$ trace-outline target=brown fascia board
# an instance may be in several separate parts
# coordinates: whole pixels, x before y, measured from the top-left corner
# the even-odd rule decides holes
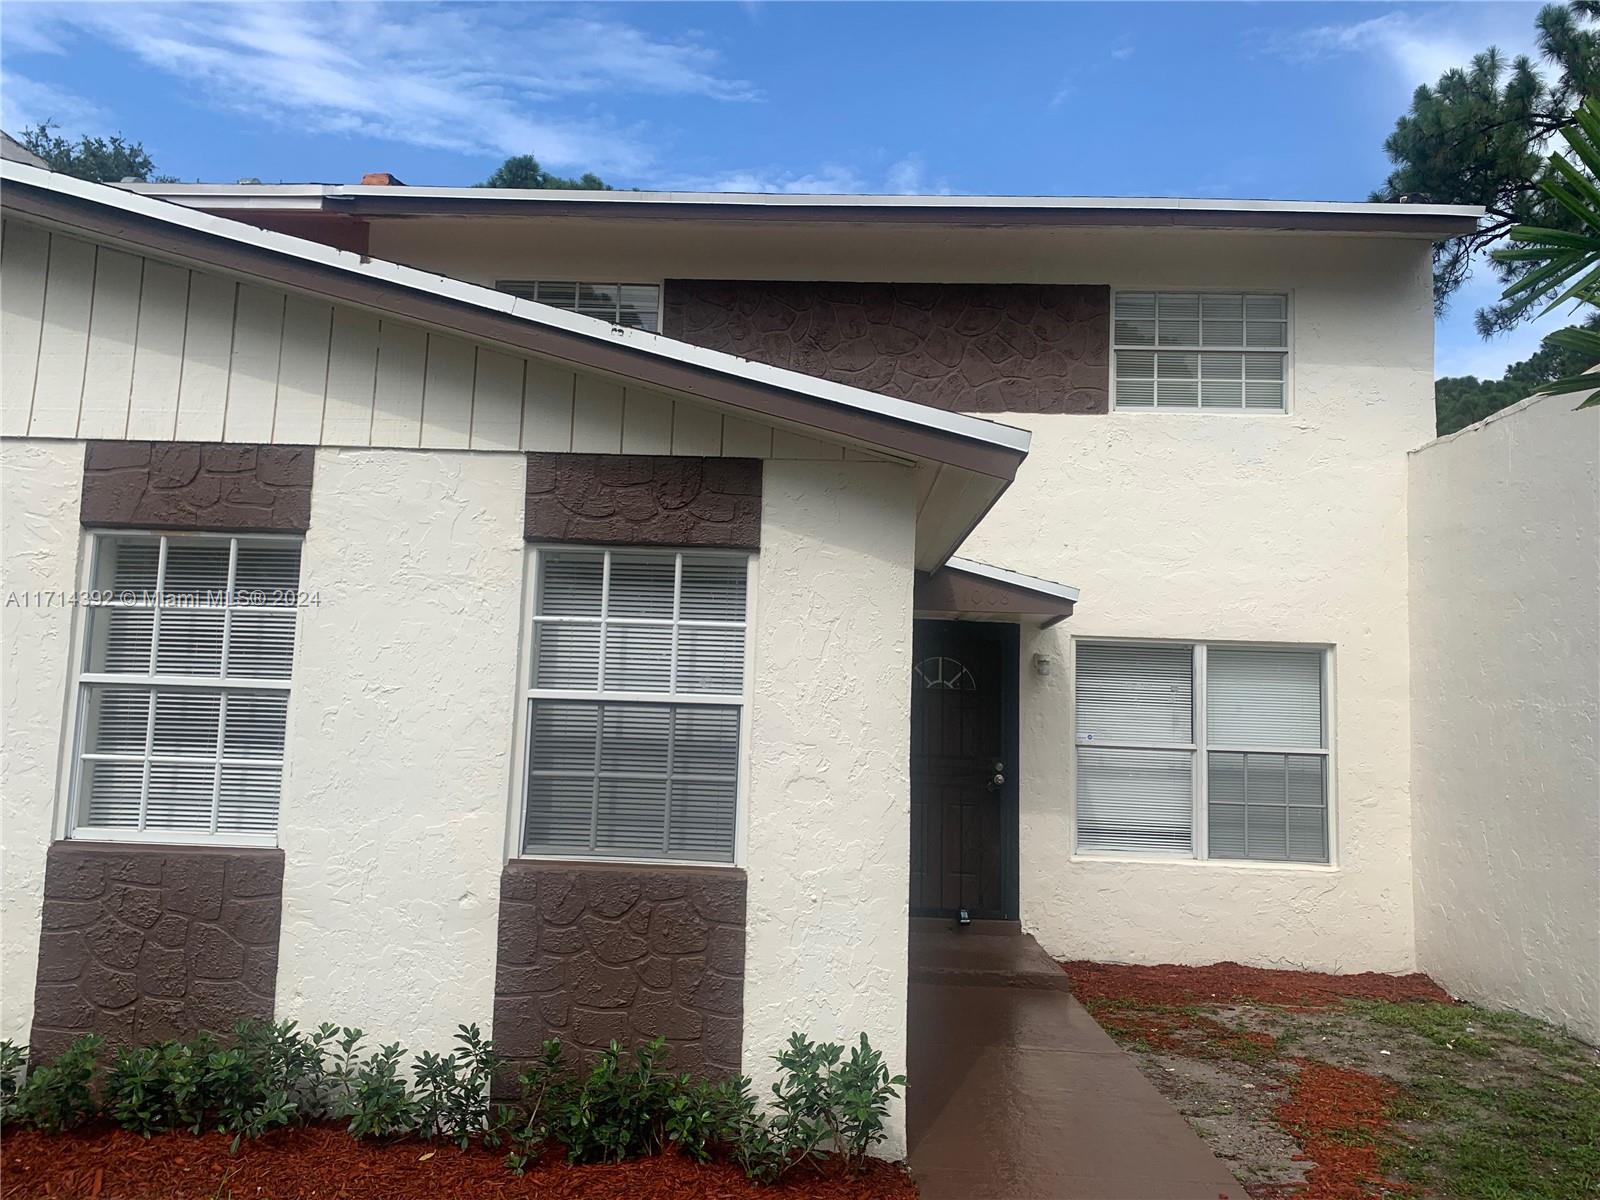
[[[977,614],[1016,620],[1038,619],[1047,627],[1065,619],[1074,612],[1075,602],[995,580],[979,577],[947,566],[927,574],[918,574],[914,587],[914,609],[920,613]]]
[[[567,217],[811,224],[931,225],[948,227],[1000,229],[1020,227],[1153,228],[1286,232],[1385,233],[1441,240],[1474,232],[1478,219],[1463,215],[1301,211],[1030,207],[841,205],[689,203],[662,203],[647,201],[519,200],[471,197],[411,196],[398,189],[394,196],[336,194],[323,197],[324,210],[371,217]]]
[[[386,281],[356,276],[331,265],[286,256],[271,250],[12,181],[4,187],[3,206],[21,216],[53,223],[154,254],[173,256],[221,271],[260,278],[277,285],[448,330],[470,340],[488,342],[632,380],[651,387],[697,397],[760,417],[804,426],[911,457],[945,463],[1006,481],[1011,481],[1027,452],[986,443],[854,408],[761,381],[741,379],[704,366],[663,357],[626,345],[604,343],[583,335]]]

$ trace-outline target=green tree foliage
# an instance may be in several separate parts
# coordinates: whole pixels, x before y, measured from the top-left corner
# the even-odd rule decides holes
[[[585,173],[577,178],[562,177],[547,172],[533,155],[511,156],[485,180],[475,186],[492,188],[551,190],[614,190],[594,173]]]
[[[55,132],[57,127],[49,120],[36,126],[24,128],[18,140],[29,150],[40,157],[51,170],[93,182],[116,183],[129,179],[150,182],[156,165],[141,143],[127,141],[119,134],[107,138],[83,136],[75,143]],[[174,182],[170,176],[156,176],[154,182]]]
[[[1447,71],[1434,86],[1420,86],[1384,147],[1395,168],[1373,200],[1483,205],[1487,214],[1475,232],[1435,247],[1435,305],[1441,312],[1449,296],[1468,278],[1480,253],[1501,242],[1517,224],[1570,229],[1572,218],[1535,185],[1546,140],[1572,124],[1575,106],[1584,96],[1600,94],[1600,32],[1595,26],[1600,0],[1577,0],[1542,7],[1536,19],[1539,55],[1548,65],[1544,79],[1528,57],[1509,60],[1493,47],[1475,56],[1470,66]],[[1523,316],[1515,307],[1503,303],[1478,311],[1476,324],[1484,336],[1510,328]],[[1495,265],[1503,285],[1517,281],[1528,268],[1512,261]]]
[[[1600,355],[1584,352],[1560,345],[1551,334],[1543,340],[1539,350],[1527,359],[1510,365],[1500,380],[1484,380],[1471,376],[1442,378],[1436,381],[1436,430],[1439,435],[1455,432],[1531,395],[1542,385],[1586,371],[1600,361]],[[1589,317],[1581,328],[1600,334],[1600,313]]]

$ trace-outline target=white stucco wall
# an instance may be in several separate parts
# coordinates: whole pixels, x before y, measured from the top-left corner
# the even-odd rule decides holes
[[[317,455],[311,529],[305,544],[301,586],[320,600],[303,611],[293,685],[280,839],[286,858],[277,1006],[279,1018],[359,1024],[378,1040],[403,1040],[411,1049],[447,1050],[458,1024],[475,1021],[487,1031],[492,1013],[499,883],[507,818],[524,552],[522,524],[525,459],[519,454],[323,449]]]
[[[1548,397],[1526,402],[1412,454],[1410,481],[1414,843],[1419,964],[1458,997],[1520,1010],[1563,1024],[1592,1043],[1600,1039],[1600,411],[1573,412],[1575,397]]]
[[[74,609],[61,601],[40,606],[34,592],[72,593],[77,587],[80,544],[79,515],[84,449],[80,441],[18,441],[0,439],[0,730],[0,794],[5,800],[0,824],[0,1038],[26,1045],[31,1030],[46,854],[53,835],[58,768],[66,703]]]
[[[1023,637],[1020,757],[1021,917],[1055,956],[1119,961],[1201,963],[1229,959],[1270,966],[1335,970],[1407,970],[1414,966],[1410,850],[1406,507],[1406,452],[1426,441],[1432,429],[1431,298],[1426,253],[1405,243],[1344,243],[1273,257],[1269,240],[1234,239],[1238,253],[1227,262],[1214,250],[1173,261],[1129,260],[1117,281],[1132,286],[1288,288],[1292,295],[1292,410],[1286,414],[1118,413],[1101,416],[1007,416],[1034,432],[1033,448],[1014,485],[960,553],[1082,588],[1081,601],[1067,623]],[[1333,865],[1322,867],[1073,857],[1073,640],[1075,636],[1259,641],[1332,645],[1334,713]],[[1055,659],[1055,672],[1041,679],[1031,667],[1036,652]]]
[[[906,1064],[907,917],[909,892],[909,700],[906,683],[912,623],[914,500],[909,469],[885,464],[770,463],[763,479],[762,547],[758,562],[748,800],[748,908],[743,1065],[762,1095],[774,1077],[771,1057],[795,1029],[816,1039],[849,1042],[865,1031],[896,1073]],[[890,1116],[891,1137],[880,1152],[894,1159],[905,1153],[904,1106],[899,1103]]]

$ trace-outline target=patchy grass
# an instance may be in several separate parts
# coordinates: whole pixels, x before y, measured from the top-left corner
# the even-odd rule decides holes
[[[1473,1200],[1560,1200],[1600,1197],[1600,1059],[1595,1050],[1540,1022],[1518,1014],[1490,1012],[1470,1006],[1355,1005],[1360,1014],[1382,1027],[1403,1030],[1417,1041],[1409,1056],[1409,1078],[1391,1113],[1404,1135],[1386,1156],[1386,1166],[1397,1175],[1438,1193]]]
[[[1310,1200],[1367,1200],[1382,1196],[1420,1196],[1470,1200],[1596,1200],[1600,1195],[1600,1052],[1535,1019],[1441,1000],[1430,980],[1366,976],[1346,977],[1229,969],[1219,981],[1217,968],[1121,968],[1069,963],[1067,971],[1086,1006],[1231,1166],[1253,1197]]]

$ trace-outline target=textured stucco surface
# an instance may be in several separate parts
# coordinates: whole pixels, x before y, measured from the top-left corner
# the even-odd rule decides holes
[[[1558,1022],[1600,1044],[1600,660],[1600,411],[1574,412],[1572,396],[1532,400],[1417,452],[1410,459],[1414,858],[1419,965],[1456,995],[1493,1006],[1514,1008]]]
[[[1234,261],[1199,260],[1144,266],[1129,285],[1203,279],[1209,287],[1293,287],[1293,411],[1244,415],[1114,412],[1093,421],[1019,415],[1007,419],[1034,431],[1033,448],[1014,485],[960,553],[1077,586],[1083,591],[1072,618],[1049,631],[1025,630],[1021,645],[1020,886],[1023,925],[1056,957],[1193,964],[1221,960],[1333,970],[1405,970],[1414,965],[1410,854],[1406,505],[1406,452],[1428,440],[1432,426],[1431,314],[1427,255],[1421,247],[1348,243],[1340,250],[1272,258],[1261,247],[1271,239],[1237,239]],[[1334,646],[1334,866],[1314,867],[1071,858],[1075,777],[1072,638],[1080,636],[1322,643]],[[1042,678],[1031,666],[1034,653],[1055,659],[1054,672]]]
[[[189,530],[300,532],[308,528],[314,450],[308,446],[127,441],[93,441],[88,443],[84,470],[82,520],[84,525]]]
[[[542,1043],[553,1037],[584,1058],[614,1041],[631,1048],[662,1036],[669,1045],[669,1069],[717,1079],[740,1074],[746,899],[745,873],[737,868],[518,860],[509,861],[501,878],[493,1038],[516,1071],[537,1060]]]
[[[286,858],[278,1010],[281,1018],[358,1023],[374,1038],[444,1051],[460,1022],[488,1025],[492,1012],[499,881],[507,820],[523,557],[524,456],[517,454],[318,450],[311,528],[304,549],[301,586],[319,601],[303,611],[291,707],[280,839]]]
[[[44,606],[0,605],[0,795],[5,807],[0,819],[0,1037],[24,1044],[31,1028],[46,856],[53,832],[57,773],[66,705],[73,609],[64,605]],[[0,440],[0,594],[76,589],[80,545],[79,508],[84,451],[82,442]]]
[[[987,412],[1105,412],[1109,403],[1110,291],[1104,286],[819,282],[672,279],[666,282],[663,331],[668,337],[943,409]]]
[[[284,856],[277,849],[147,845],[62,841],[51,846],[48,857],[35,1012],[30,1044],[34,1059],[54,1057],[82,1034],[99,1033],[111,1047],[190,1037],[202,1030],[226,1035],[241,1020],[269,1020],[273,1016]]]
[[[566,541],[596,544],[753,549],[759,548],[762,467],[759,459],[650,455],[535,453],[527,455],[526,538],[531,541]]]
[[[865,1031],[897,1072],[906,1062],[907,919],[909,888],[909,667],[913,581],[914,499],[909,470],[889,464],[768,463],[765,474],[761,550],[757,573],[747,826],[748,919],[743,1066],[763,1094],[774,1076],[771,1057],[795,1029],[818,1039],[849,1041]],[[895,1106],[885,1156],[898,1158],[904,1151],[904,1109]]]

